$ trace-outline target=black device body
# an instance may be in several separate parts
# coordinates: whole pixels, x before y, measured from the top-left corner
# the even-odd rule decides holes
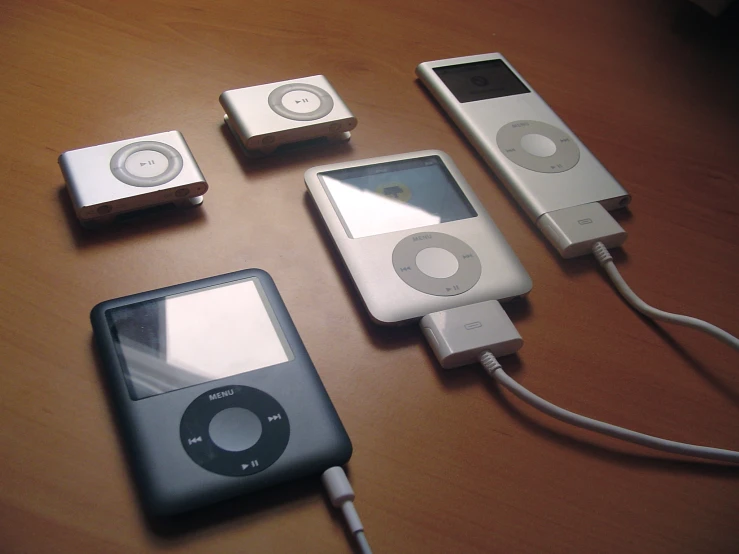
[[[135,477],[146,513],[155,517],[172,515],[287,481],[314,474],[347,462],[353,452],[351,443],[271,277],[263,270],[250,269],[102,302],[92,309],[91,321]]]

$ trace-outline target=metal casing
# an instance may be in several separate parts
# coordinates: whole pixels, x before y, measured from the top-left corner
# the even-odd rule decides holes
[[[86,222],[144,208],[168,203],[184,201],[201,196],[208,190],[208,185],[183,136],[179,131],[170,131],[64,152],[59,157],[59,164],[77,216],[81,221]],[[166,183],[154,186],[133,186],[122,181],[111,171],[111,159],[125,147],[140,142],[156,142],[170,147],[178,152],[181,158],[182,166],[177,175]]]
[[[564,208],[595,202],[599,202],[609,211],[625,205],[631,200],[627,192],[596,158],[502,55],[493,53],[425,62],[417,65],[416,74],[509,190],[534,222],[545,213]],[[496,138],[499,131],[506,124],[518,120],[533,120],[554,126],[568,133],[574,140],[580,150],[580,159],[572,169],[557,173],[542,173],[521,167],[505,156],[499,147]],[[496,98],[460,103],[433,69],[442,67],[501,59],[531,92]]]
[[[372,319],[379,324],[395,324],[415,320],[433,312],[486,300],[506,300],[527,294],[533,285],[531,279],[502,234],[451,159],[446,153],[436,150],[426,150],[407,154],[395,155],[315,167],[305,172],[305,183],[336,245]],[[478,216],[409,230],[397,231],[360,238],[349,237],[321,181],[320,174],[334,170],[438,155]],[[413,234],[426,231],[443,233],[462,240],[474,250],[482,267],[480,279],[470,290],[454,296],[438,296],[421,292],[411,287],[400,278],[393,265],[393,251],[399,242]]]
[[[273,149],[279,145],[349,132],[357,126],[357,120],[327,79],[322,74],[308,77],[224,91],[219,99],[226,114],[226,122],[247,150]],[[302,84],[323,91],[330,97],[331,107],[326,114],[314,119],[292,119],[279,113],[285,111],[277,106],[277,111],[270,106],[275,103],[270,97],[278,88]]]

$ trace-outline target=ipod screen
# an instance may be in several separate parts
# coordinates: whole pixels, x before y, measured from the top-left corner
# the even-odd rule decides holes
[[[476,213],[438,155],[324,172],[318,175],[349,237],[359,238],[475,217]]]
[[[274,313],[258,280],[253,278],[111,309],[106,315],[129,389],[130,396],[136,400],[292,360],[294,356]]]
[[[527,93],[531,91],[523,84],[503,61],[498,59],[433,68],[435,72],[454,95],[460,103],[470,102]]]

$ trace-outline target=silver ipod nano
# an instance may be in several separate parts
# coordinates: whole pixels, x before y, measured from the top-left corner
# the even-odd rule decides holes
[[[161,133],[68,151],[60,155],[59,162],[77,217],[84,224],[107,222],[120,214],[159,205],[172,203],[183,206],[198,205],[202,203],[202,196],[209,188],[182,134],[177,131]]]
[[[430,150],[315,167],[305,172],[305,182],[373,320],[381,324],[397,324],[414,320],[434,312],[487,300],[504,300],[528,294],[532,285],[530,277],[487,212],[449,156],[441,151]]]
[[[357,120],[328,81],[322,74],[309,77],[224,91],[219,100],[225,111],[225,122],[248,154],[270,154],[280,145],[324,137],[330,140],[339,141],[349,140],[351,130],[357,126]]]
[[[566,208],[597,202],[609,211],[624,206],[631,201],[628,193],[502,55],[495,53],[424,62],[417,66],[416,74],[493,170],[500,178],[535,223],[543,214]]]

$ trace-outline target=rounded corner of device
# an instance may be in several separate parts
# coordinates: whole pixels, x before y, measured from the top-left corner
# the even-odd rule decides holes
[[[109,301],[103,301],[95,305],[90,311],[90,319],[94,326],[96,320],[98,320],[103,317],[109,306]]]
[[[450,155],[446,152],[442,150],[438,149],[429,149],[425,151],[426,155],[435,155],[445,159],[446,161],[451,160],[451,159]]]
[[[353,454],[354,449],[352,443],[350,439],[347,435],[345,440],[341,444],[339,452],[337,454],[337,461],[336,465],[340,465],[343,466],[349,462]]]
[[[270,274],[266,271],[258,268],[253,268],[247,270],[251,276],[255,277],[266,283],[274,284],[274,280]]]
[[[528,295],[531,291],[533,287],[533,281],[528,273],[526,273],[525,278],[523,285],[523,289],[516,297],[524,297]]]
[[[163,521],[178,514],[188,511],[188,506],[178,501],[170,495],[158,490],[151,484],[145,487],[143,483],[139,483],[139,494],[142,508],[144,514],[148,520],[154,522]]]
[[[316,185],[318,182],[318,175],[325,169],[321,166],[316,166],[308,169],[304,172],[304,182],[310,193],[313,194],[311,187],[311,185]]]
[[[176,129],[173,129],[169,131],[161,134],[166,134],[170,133],[174,135],[185,144],[188,149],[187,142],[182,132]]]
[[[397,324],[400,320],[387,314],[383,313],[378,313],[377,308],[373,308],[367,305],[367,311],[372,322],[379,325],[386,326],[391,326]]]
[[[304,177],[304,181],[307,183],[309,179],[313,179],[317,173],[317,169],[316,167],[312,167],[305,170],[303,175]]]

